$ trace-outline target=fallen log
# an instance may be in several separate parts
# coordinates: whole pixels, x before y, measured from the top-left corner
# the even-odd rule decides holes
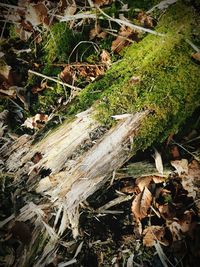
[[[31,200],[15,214],[1,222],[0,226],[12,225],[13,221],[29,222],[33,229],[30,243],[26,244],[14,266],[44,266],[54,258],[61,238],[68,229],[72,230],[74,238],[78,236],[79,205],[98,189],[108,180],[112,173],[120,167],[140,149],[144,149],[150,145],[156,140],[162,140],[167,137],[169,133],[175,132],[199,105],[200,95],[200,86],[199,65],[191,59],[192,49],[186,40],[190,37],[193,30],[197,29],[196,14],[192,7],[186,6],[182,3],[178,3],[174,6],[170,7],[159,23],[157,31],[166,34],[162,36],[147,36],[139,44],[131,46],[126,52],[122,61],[114,64],[102,79],[91,84],[83,90],[69,108],[68,115],[76,114],[75,118],[68,120],[39,142],[33,145],[28,135],[21,137],[8,147],[1,147],[1,154],[5,161],[3,172],[15,173],[15,182],[19,183],[20,179],[26,181],[27,192],[37,192],[43,196],[37,205]],[[126,113],[119,121],[115,121],[112,116]],[[83,113],[78,113],[87,108]]]

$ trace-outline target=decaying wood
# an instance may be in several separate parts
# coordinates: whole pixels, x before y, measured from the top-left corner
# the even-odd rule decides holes
[[[44,244],[44,249],[41,258],[33,264],[36,266],[42,266],[46,257],[54,253],[59,241],[59,238],[70,225],[74,237],[78,236],[79,204],[85,200],[93,193],[109,178],[113,171],[117,169],[127,161],[133,153],[132,149],[132,144],[143,119],[148,115],[149,110],[133,114],[119,121],[117,125],[112,128],[108,131],[99,134],[100,125],[91,118],[92,109],[89,110],[79,115],[74,121],[64,124],[36,145],[31,145],[31,140],[26,136],[22,136],[7,149],[4,146],[4,157],[8,157],[5,163],[5,168],[11,172],[16,172],[16,181],[28,173],[29,177],[27,182],[28,186],[31,190],[35,189],[36,192],[47,196],[48,200],[45,205],[36,205],[31,202],[21,209],[19,216],[12,215],[0,224],[0,228],[13,219],[20,221],[32,221],[38,227],[33,232],[32,240],[27,251],[26,260],[22,257],[16,266],[25,266],[37,253],[32,248],[34,242],[38,243],[38,229],[43,232],[42,236]],[[54,224],[54,229],[45,222],[46,212],[50,215],[53,210],[57,210],[55,216],[53,216]],[[43,169],[47,169],[51,170],[51,174],[45,177],[38,182],[38,173]],[[36,153],[40,153],[43,158],[35,164],[32,159]],[[98,133],[95,141],[90,139],[92,134]],[[83,145],[90,142],[90,149]],[[57,223],[61,220],[60,224]]]

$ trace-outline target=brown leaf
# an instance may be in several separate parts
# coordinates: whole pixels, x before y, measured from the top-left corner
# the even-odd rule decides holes
[[[175,145],[171,147],[170,152],[171,154],[173,159],[175,160],[180,158],[180,154],[179,151],[178,146]]]
[[[70,4],[65,8],[64,12],[64,16],[71,16],[75,14],[77,9],[77,6],[75,1],[72,1],[72,4]]]
[[[182,173],[188,174],[188,160],[186,159],[183,159],[179,160],[171,161],[171,165],[175,168],[178,174],[179,175],[184,174]]]
[[[139,188],[141,191],[145,188],[143,187],[148,187],[151,182],[157,183],[161,183],[164,182],[164,178],[159,176],[151,175],[153,176],[148,176],[140,177],[136,179],[136,184]]]
[[[145,177],[140,177],[136,179],[136,184],[139,188],[141,191],[142,192],[144,188],[150,186],[148,185],[152,182],[152,178],[151,176],[147,176]]]
[[[125,26],[123,26],[120,28],[119,35],[112,43],[111,49],[116,53],[118,53],[126,46],[130,44],[130,41],[127,39],[133,39],[137,41],[137,38],[138,32],[129,27]]]
[[[153,27],[153,18],[145,13],[146,12],[141,11],[143,12],[141,12],[138,14],[138,18],[137,18],[138,20],[144,27],[151,28]]]
[[[19,36],[19,37],[21,40],[26,42],[31,37],[32,33],[32,32],[25,30],[24,29],[22,26],[18,26],[20,27],[16,27],[16,32]]]
[[[134,85],[132,84],[138,84],[140,81],[141,80],[140,77],[136,76],[132,76],[130,80],[129,79],[130,84]]]
[[[0,80],[1,82],[6,81],[10,84],[11,82],[12,84],[12,79],[11,68],[12,70],[11,66],[7,65],[6,62],[2,61],[0,65]]]
[[[28,128],[35,129],[39,129],[44,127],[45,122],[49,121],[48,120],[48,115],[42,114],[37,114],[33,117],[27,118],[25,122],[24,121],[23,126],[27,127]]]
[[[7,89],[0,89],[0,96],[4,98],[16,98],[16,90],[11,88],[10,86],[10,88],[6,90]]]
[[[43,81],[45,82],[41,82],[40,86],[34,86],[31,90],[33,94],[36,94],[48,88],[47,81]]]
[[[171,163],[173,167],[175,167],[182,181],[181,182],[184,189],[188,191],[188,196],[190,196],[194,198],[196,197],[196,193],[198,190],[199,185],[200,181],[200,165],[198,161],[194,160],[189,164],[188,163],[187,159],[183,159],[181,160],[172,161]]]
[[[200,61],[200,52],[199,52],[192,54],[192,57],[198,61]]]
[[[95,5],[101,6],[110,4],[111,2],[112,4],[112,0],[95,0],[93,1]]]
[[[43,23],[44,23],[45,19],[48,15],[48,10],[46,6],[41,2],[40,2],[36,4],[29,4],[27,7],[27,11],[25,16],[26,20],[30,22],[34,27],[39,25]]]
[[[190,232],[195,228],[193,227],[197,224],[193,221],[194,214],[195,215],[193,210],[189,210],[185,212],[182,219],[179,221],[180,227],[181,225],[181,230],[183,233]]]
[[[160,226],[150,226],[146,228],[145,228],[143,232],[144,237],[143,238],[143,244],[148,247],[150,247],[154,246],[155,242],[159,241],[160,242],[164,245],[169,245],[169,242],[166,240],[165,235],[165,228]]]
[[[102,63],[105,64],[108,69],[111,65],[111,58],[109,52],[103,49],[102,53],[100,54],[101,60]]]
[[[150,207],[152,199],[152,195],[150,191],[149,191],[147,187],[144,187],[143,191],[135,197],[134,201],[133,199],[131,210],[132,208],[132,212],[136,218],[136,220],[141,220],[141,219],[146,217],[147,215],[148,210]]]
[[[177,241],[182,239],[181,226],[178,222],[179,221],[174,221],[172,222],[167,222],[167,225],[172,235],[172,237],[173,241]]]

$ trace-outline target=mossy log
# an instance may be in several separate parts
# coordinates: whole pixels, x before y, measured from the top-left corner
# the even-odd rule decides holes
[[[110,176],[116,170],[140,149],[144,149],[156,140],[162,140],[167,137],[169,133],[175,132],[199,105],[200,95],[200,66],[190,57],[193,51],[186,39],[191,39],[192,35],[198,31],[198,17],[192,7],[179,3],[169,8],[160,21],[156,30],[165,36],[158,36],[148,35],[139,44],[135,44],[128,48],[122,61],[115,63],[102,79],[91,84],[83,90],[68,110],[69,115],[76,114],[76,118],[71,118],[38,143],[33,145],[29,136],[23,136],[8,147],[4,146],[0,151],[5,160],[5,171],[15,174],[15,182],[23,178],[26,182],[27,191],[36,192],[45,196],[36,206],[30,198],[28,203],[16,216],[12,215],[0,224],[1,227],[5,226],[13,220],[29,221],[33,226],[32,238],[30,243],[25,246],[26,255],[19,258],[16,266],[43,266],[55,256],[61,236],[70,228],[75,238],[78,234],[79,204],[98,189]],[[112,115],[127,114],[124,118],[118,121],[113,120]],[[87,108],[83,113],[79,112]]]

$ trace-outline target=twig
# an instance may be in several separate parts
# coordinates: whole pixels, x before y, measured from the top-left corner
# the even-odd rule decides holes
[[[126,194],[125,196],[121,196],[116,198],[113,200],[112,200],[96,210],[97,213],[101,213],[109,208],[119,204],[123,202],[130,201],[128,200],[132,199],[133,196],[128,195],[128,197]]]
[[[96,43],[95,43],[91,41],[80,41],[73,49],[68,58],[68,64],[71,64],[69,62],[72,55],[78,46],[82,44],[83,43],[88,43],[92,44],[94,48],[96,51],[96,52],[100,52],[98,51],[99,47]]]
[[[197,52],[199,52],[200,50],[197,46],[192,43],[189,39],[186,39],[186,42]]]
[[[163,1],[162,1],[158,4],[156,5],[146,12],[148,14],[152,13],[157,7],[158,9],[162,10],[173,4],[177,2],[177,0],[165,0]]]
[[[53,78],[40,73],[36,72],[32,70],[28,70],[28,72],[36,75],[47,79],[55,82],[68,87],[72,89],[78,90],[81,91],[82,89],[78,87],[74,86],[71,85],[58,80]]]
[[[108,30],[103,31],[111,35],[116,37],[120,37],[122,39],[132,43],[135,43],[135,41],[131,39],[126,37],[119,34],[116,34]]]
[[[172,138],[171,142],[172,140],[172,143],[178,146],[188,153],[189,154],[193,156],[195,160],[196,159],[198,161],[199,161],[199,157],[197,157],[194,155],[195,154],[191,152],[185,148],[185,147],[178,143],[174,140]]]
[[[2,3],[0,3],[0,6],[10,9],[10,8],[15,9],[21,10],[25,10],[26,8],[18,6],[8,4]]]
[[[150,33],[156,35],[161,36],[165,36],[164,34],[160,33],[157,32],[143,27],[133,24],[127,20],[127,21],[115,18],[113,18],[108,15],[98,7],[96,8],[106,17],[111,21],[118,23],[120,25],[124,25],[134,29]]]
[[[159,36],[165,36],[164,34],[160,33],[157,32],[150,29],[146,28],[133,24],[127,20],[127,21],[115,18],[113,18],[108,15],[98,7],[96,7],[100,12],[101,13],[110,21],[112,21],[117,23],[120,25],[124,25],[134,29],[146,32]],[[61,23],[63,21],[68,21],[82,19],[97,19],[97,18],[96,14],[86,13],[82,13],[84,14],[76,14],[72,16],[64,16],[56,15],[56,17],[60,19]],[[106,19],[104,18],[98,17],[100,18],[98,19]]]
[[[94,14],[88,13],[80,13],[82,14],[68,15],[64,16],[56,15],[55,16],[60,19],[61,22],[69,21],[73,20],[86,19],[95,19],[98,17]]]

